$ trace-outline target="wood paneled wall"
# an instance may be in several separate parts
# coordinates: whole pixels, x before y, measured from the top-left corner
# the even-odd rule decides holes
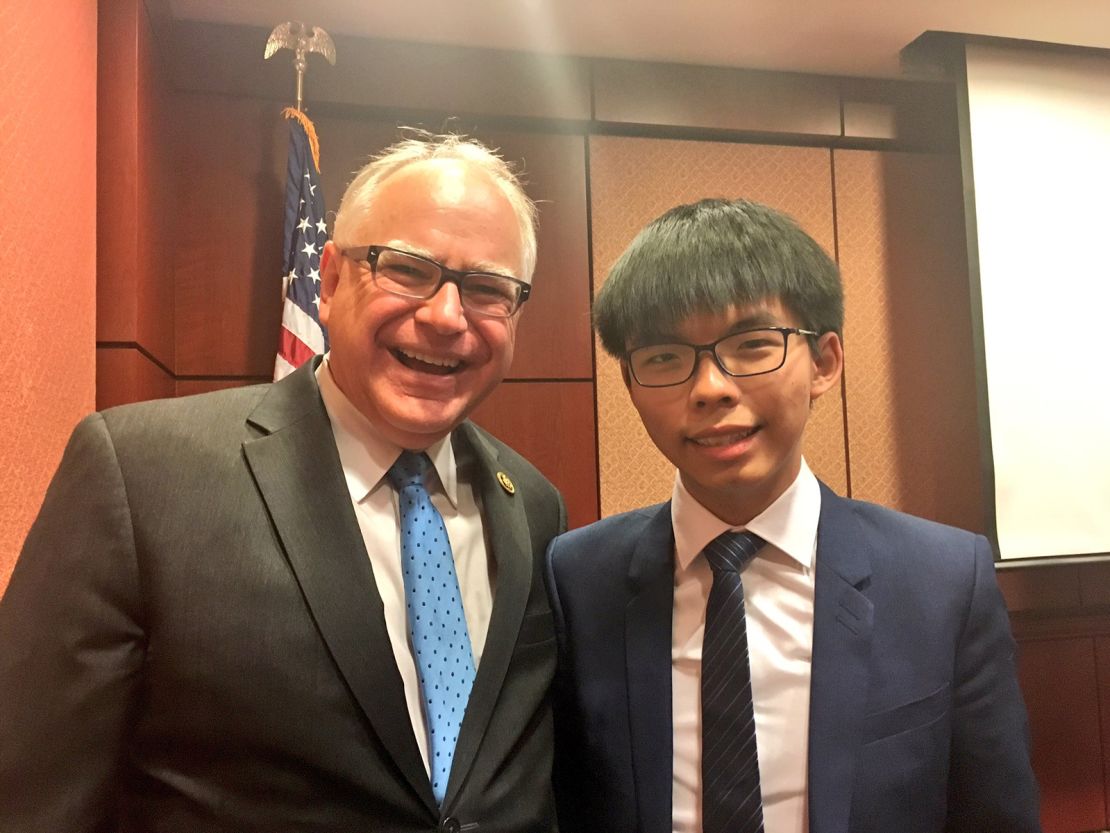
[[[169,396],[174,394],[174,273],[172,264],[174,212],[172,182],[174,161],[173,121],[174,103],[143,0],[98,3],[97,122],[96,348],[97,408],[103,408],[123,402]]]
[[[829,253],[835,251],[831,158],[829,149],[713,142],[596,136],[590,141],[593,244],[596,286],[600,286],[615,260],[645,224],[674,205],[708,197],[744,197],[775,206],[793,216]],[[597,346],[597,386],[599,453],[602,515],[607,515],[667,499],[673,486],[673,467],[652,445],[626,392],[617,363]],[[839,389],[818,401],[806,439],[805,453],[816,473],[842,494],[847,488],[843,409]]]
[[[595,346],[588,327],[591,289],[642,224],[675,203],[707,196],[744,196],[777,205],[795,216],[840,262],[848,291],[847,366],[843,388],[824,397],[814,415],[805,453],[816,471],[840,491],[969,528],[984,526],[954,108],[946,86],[577,59],[337,38],[339,67],[313,62],[306,93],[321,138],[324,197],[333,210],[350,175],[372,153],[396,139],[398,123],[470,132],[522,163],[541,212],[540,259],[510,378],[473,414],[476,420],[529,456],[566,494],[572,525],[668,495],[673,475],[643,435],[612,363]],[[100,172],[118,179],[101,189],[101,242],[113,255],[101,258],[98,381],[101,405],[264,381],[270,377],[279,317],[280,246],[287,134],[279,114],[292,85],[288,61],[261,62],[265,31],[150,19],[142,9],[165,7],[165,0],[125,0],[101,21],[117,33],[102,54],[101,91],[112,90],[114,132],[101,131]],[[1110,593],[1105,565],[1000,572],[1019,640],[1047,833],[1070,833],[1106,825],[1110,761],[1110,671]]]

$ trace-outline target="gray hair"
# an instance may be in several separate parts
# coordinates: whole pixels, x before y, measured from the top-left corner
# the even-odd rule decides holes
[[[438,135],[419,131],[416,137],[400,141],[380,152],[356,174],[343,195],[334,224],[333,239],[340,248],[366,243],[355,239],[357,226],[373,201],[376,190],[389,177],[408,165],[426,160],[447,159],[471,163],[491,177],[507,198],[517,218],[523,243],[524,273],[521,278],[530,282],[535,267],[537,247],[536,238],[537,210],[535,204],[526,194],[520,179],[513,166],[491,149],[475,139],[455,134]]]

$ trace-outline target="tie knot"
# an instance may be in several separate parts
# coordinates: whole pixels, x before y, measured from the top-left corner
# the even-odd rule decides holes
[[[399,490],[412,486],[424,487],[425,476],[432,464],[426,453],[421,452],[403,451],[388,472],[391,483]]]
[[[739,573],[752,559],[765,542],[762,538],[751,532],[740,532],[726,531],[709,543],[703,551],[714,573],[729,571]]]

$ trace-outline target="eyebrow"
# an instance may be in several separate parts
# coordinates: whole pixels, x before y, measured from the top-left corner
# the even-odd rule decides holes
[[[474,272],[491,274],[520,280],[515,274],[499,265],[488,261],[476,261],[465,268],[453,271],[468,273]],[[422,257],[441,265],[445,265],[428,250],[408,244],[403,241],[395,240],[382,245]]]
[[[767,311],[759,310],[734,321],[724,330],[721,337],[752,329],[785,326],[777,318]],[[670,343],[681,344],[690,344],[684,337],[672,331],[646,331],[638,334],[630,350],[645,346]]]

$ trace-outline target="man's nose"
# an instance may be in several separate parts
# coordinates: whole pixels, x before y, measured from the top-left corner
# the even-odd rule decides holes
[[[712,351],[707,349],[700,352],[697,357],[692,379],[691,401],[699,407],[717,402],[735,401],[740,397],[736,378],[726,373],[720,366],[716,357]]]
[[[417,321],[430,325],[439,333],[446,334],[461,332],[467,328],[467,321],[458,285],[448,281],[443,284],[432,297],[424,301],[415,313]]]

